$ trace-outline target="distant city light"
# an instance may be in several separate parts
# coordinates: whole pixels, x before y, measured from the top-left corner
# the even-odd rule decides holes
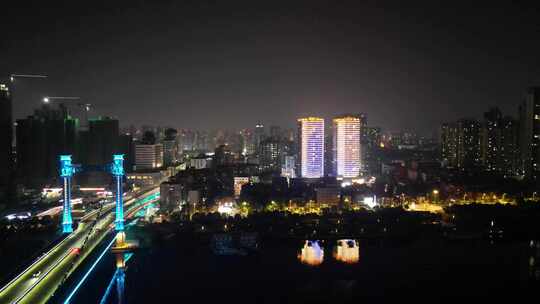
[[[235,207],[233,202],[223,202],[225,203],[220,203],[220,204],[217,209],[218,213],[222,214],[223,215],[233,216],[237,213],[237,209]]]
[[[82,187],[78,190],[83,191],[105,191],[105,188],[101,187]]]
[[[376,198],[374,195],[373,197],[369,196],[368,197],[364,197],[363,202],[366,205],[371,208],[373,208],[377,205],[376,202]]]
[[[352,179],[352,184],[365,184],[366,182],[365,178],[355,178],[357,179]]]
[[[63,190],[63,188],[43,188],[41,193],[42,197],[49,198],[59,197]]]
[[[80,204],[84,201],[83,200],[82,198],[76,198],[69,200],[71,201],[71,205]],[[59,201],[63,203],[65,201],[62,199]]]
[[[344,182],[342,182],[341,185],[341,187],[346,188],[344,187],[348,187],[352,185],[352,182],[348,181]]]
[[[18,213],[10,214],[4,217],[10,221],[15,220],[13,219],[18,219],[22,220],[23,219],[27,219],[31,217],[31,213],[29,212],[20,212],[22,213]]]

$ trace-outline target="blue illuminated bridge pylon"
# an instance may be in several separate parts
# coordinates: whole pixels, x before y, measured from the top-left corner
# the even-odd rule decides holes
[[[60,175],[63,180],[63,193],[64,199],[63,204],[62,227],[63,233],[69,233],[73,232],[73,224],[71,206],[71,184],[72,178],[75,173],[83,171],[85,169],[79,165],[72,164],[72,155],[60,155]],[[115,224],[115,230],[118,232],[124,232],[123,192],[122,180],[125,173],[123,166],[123,154],[114,154],[112,163],[104,167],[104,171],[110,171],[114,178],[115,182],[115,211],[116,215]]]
[[[124,231],[124,219],[123,200],[123,196],[122,179],[124,175],[123,160],[124,160],[123,155],[113,155],[113,161],[111,165],[111,172],[114,177],[116,189],[115,193],[116,197],[116,202],[115,206],[116,210],[115,229],[118,232]]]
[[[63,208],[62,225],[63,233],[69,233],[73,232],[72,223],[73,225],[71,210],[71,180],[75,172],[75,168],[72,163],[72,159],[71,155],[60,155],[60,175],[63,180]]]

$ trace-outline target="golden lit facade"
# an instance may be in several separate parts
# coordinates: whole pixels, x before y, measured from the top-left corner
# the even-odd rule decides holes
[[[234,194],[237,199],[240,196],[242,188],[242,186],[249,183],[249,177],[234,177]]]
[[[300,147],[299,151],[300,161],[300,169],[301,177],[306,178],[320,178],[324,176],[324,129],[325,127],[323,118],[315,117],[304,118],[298,119],[298,130]]]
[[[361,125],[360,118],[349,116],[335,118],[333,121],[334,158],[336,173],[338,177],[349,178],[359,177],[361,165],[360,142],[360,131]]]

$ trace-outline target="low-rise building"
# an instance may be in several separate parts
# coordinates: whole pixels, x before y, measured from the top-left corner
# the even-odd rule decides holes
[[[144,187],[151,186],[159,184],[164,177],[165,177],[166,171],[150,171],[144,172],[134,172],[126,174],[127,182],[132,184],[137,187]]]
[[[160,185],[160,211],[166,213],[170,213],[179,208],[182,202],[182,195],[183,189],[182,185],[177,183],[171,182],[165,182]]]
[[[189,160],[189,167],[191,167],[197,169],[203,169],[210,168],[212,165],[212,157],[204,154],[201,154],[201,155],[194,157]]]
[[[316,198],[317,204],[321,205],[323,204],[331,206],[332,205],[338,205],[340,201],[340,188],[336,187],[320,187],[315,189],[316,194]]]
[[[237,199],[240,196],[241,192],[242,186],[249,183],[250,182],[250,178],[248,177],[234,177],[234,194]]]

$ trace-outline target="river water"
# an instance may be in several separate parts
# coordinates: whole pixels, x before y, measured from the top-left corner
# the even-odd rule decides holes
[[[210,303],[216,301],[220,303],[331,303],[385,302],[403,300],[427,303],[451,302],[476,298],[483,303],[492,302],[520,301],[536,294],[539,286],[537,278],[538,266],[531,266],[531,251],[527,243],[513,242],[491,244],[483,241],[454,242],[439,240],[429,240],[394,243],[390,241],[377,242],[357,240],[358,252],[353,252],[346,262],[339,258],[334,250],[335,241],[320,241],[320,247],[325,256],[320,262],[306,263],[301,254],[306,241],[292,240],[261,240],[259,252],[246,256],[216,256],[211,253],[206,242],[191,236],[174,235],[136,251],[127,264],[123,297],[124,303]],[[115,258],[109,253],[98,266],[72,303],[99,303],[115,271]],[[118,303],[118,290],[115,285],[104,303]]]

